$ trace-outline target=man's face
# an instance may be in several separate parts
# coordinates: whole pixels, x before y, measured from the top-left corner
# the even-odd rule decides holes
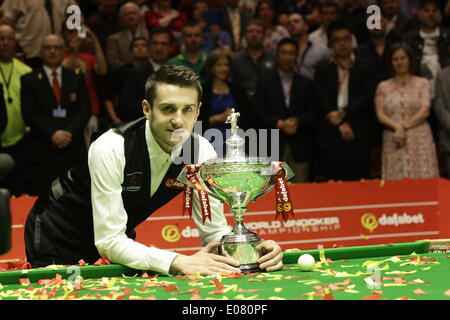
[[[259,13],[259,18],[263,21],[272,22],[274,16],[274,12],[268,3],[264,3],[260,6]]]
[[[10,59],[14,56],[15,48],[16,48],[15,33],[13,29],[11,27],[4,25],[5,26],[0,26],[0,57],[4,59]]]
[[[289,32],[292,37],[294,37],[305,34],[308,30],[308,26],[304,21],[301,15],[296,13],[292,14],[288,17],[288,22],[287,27]]]
[[[208,11],[208,7],[207,3],[203,2],[198,2],[196,3],[195,4],[193,10],[199,13],[199,14],[203,14],[201,13]]]
[[[134,42],[131,51],[133,58],[138,59],[144,59],[149,57],[149,46],[146,40],[137,40],[135,41]]]
[[[193,131],[193,128],[199,114],[200,107],[197,90],[193,87],[180,87],[176,85],[163,83],[159,83],[156,88],[155,100],[150,102],[153,105],[150,107],[149,102],[145,100],[143,102],[143,112],[150,122],[150,127],[154,137],[157,142],[165,152],[170,153],[175,146],[185,141]]]
[[[43,64],[52,67],[59,67],[63,58],[64,54],[64,45],[62,39],[54,35],[50,35],[45,38],[42,43],[40,54]]]
[[[157,34],[153,35],[150,41],[150,55],[153,60],[159,64],[165,64],[167,61],[169,57],[171,46],[170,39],[169,35],[165,33],[160,33],[162,34]]]
[[[422,25],[427,26],[425,27],[433,28],[437,26],[439,18],[439,11],[435,4],[430,3],[428,4],[422,8],[417,10],[417,14],[420,21]]]
[[[389,18],[390,18],[399,13],[400,9],[400,4],[398,0],[384,0],[380,2],[380,7],[383,14],[384,15]]]
[[[202,32],[201,28],[198,26],[194,26],[196,27],[185,27],[183,37],[184,43],[186,47],[187,51],[196,51],[200,49],[203,43],[203,39]]]
[[[291,72],[293,71],[296,64],[298,53],[297,49],[293,44],[287,43],[280,46],[277,51],[277,63],[280,69],[285,72]]]
[[[336,7],[332,6],[328,6],[330,7],[323,7],[321,10],[321,21],[323,25],[324,25],[326,29],[332,22],[336,21],[338,17],[338,13]]]
[[[329,41],[329,46],[333,51],[335,56],[340,57],[347,57],[351,55],[352,51],[352,36],[350,32],[346,29],[342,29],[340,30],[336,30],[331,33]]]
[[[139,8],[134,5],[130,4],[125,4],[123,8],[121,19],[123,24],[125,28],[132,28],[136,27],[140,24],[141,20],[142,17],[140,13]]]
[[[246,27],[245,36],[246,41],[249,48],[259,48],[263,46],[264,36],[264,30],[262,26],[255,24],[251,24]]]

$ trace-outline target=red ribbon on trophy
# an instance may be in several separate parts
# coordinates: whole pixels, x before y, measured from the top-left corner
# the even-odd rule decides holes
[[[276,208],[276,220],[279,216],[281,214],[285,223],[290,217],[294,218],[294,212],[291,200],[290,199],[288,187],[285,175],[285,171],[282,167],[282,162],[276,163],[275,186]]]
[[[202,213],[202,223],[204,224],[207,218],[211,221],[211,213],[208,193],[198,180],[197,175],[201,165],[186,165],[187,171],[186,175],[189,182],[194,185],[199,197],[200,204],[200,208]],[[192,190],[190,196],[190,206],[189,211],[191,217],[192,207]],[[185,195],[187,198],[187,190],[189,187],[185,190]],[[185,210],[186,208],[186,197],[185,199]]]
[[[187,213],[191,219],[192,215],[192,188],[187,186],[178,180],[170,178],[166,180],[166,187],[171,188],[182,190],[184,191],[183,194],[183,209],[182,216],[186,215]]]

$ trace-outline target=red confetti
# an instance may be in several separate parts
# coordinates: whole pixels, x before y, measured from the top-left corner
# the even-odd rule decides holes
[[[335,285],[343,286],[347,286],[350,282],[351,281],[350,279],[346,279],[344,282],[340,283],[335,283]]]
[[[319,285],[313,287],[313,289],[317,291],[319,290],[323,290],[322,286],[317,286]]]
[[[201,290],[199,289],[189,289],[188,292],[192,294],[196,294],[201,292]]]
[[[87,266],[88,264],[82,259],[81,258],[78,262],[78,266]]]
[[[222,281],[216,280],[211,280],[210,283],[215,285],[218,290],[222,290],[224,288],[222,283],[220,282]]]
[[[413,291],[415,294],[421,295],[425,295],[428,294],[424,291],[420,289],[417,289]]]
[[[140,276],[143,278],[149,278],[149,275],[145,272]]]
[[[326,294],[323,296],[323,300],[334,300],[334,298],[332,293],[328,293],[329,294]]]
[[[226,275],[222,275],[222,278],[240,279],[242,279],[242,275],[238,274],[224,274]]]
[[[108,265],[112,263],[107,259],[108,258],[102,257],[101,258],[97,260],[94,264],[95,266],[104,265]]]
[[[55,278],[49,279],[44,279],[38,280],[37,284],[40,285],[46,285],[61,284],[62,280],[62,276],[60,274],[56,274]]]
[[[363,296],[362,300],[381,300],[381,295],[368,295],[364,297]]]
[[[342,289],[336,285],[332,284],[329,284],[328,287],[330,289],[334,291]]]
[[[165,291],[167,292],[168,291],[175,291],[179,289],[176,285],[169,285],[165,287]]]
[[[373,294],[376,295],[382,295],[382,291],[380,290],[375,290],[370,292]]]
[[[223,293],[223,290],[216,290],[214,291],[208,292],[208,294],[213,295],[219,295]]]
[[[21,261],[17,262],[14,262],[0,263],[0,271],[12,271],[17,270],[32,269],[32,267],[30,263],[28,262]]]
[[[249,282],[261,282],[265,280],[266,279],[262,280],[264,279],[258,279],[253,278],[246,280]]]
[[[450,296],[450,289],[446,291],[445,290],[444,295]]]
[[[197,294],[194,294],[191,298],[191,300],[203,300],[203,298]]]
[[[24,285],[28,285],[30,284],[30,280],[27,278],[23,278],[19,279],[19,284]]]
[[[177,278],[178,276],[180,280],[183,280],[187,278],[191,280],[196,280],[196,276],[192,275],[178,275]]]

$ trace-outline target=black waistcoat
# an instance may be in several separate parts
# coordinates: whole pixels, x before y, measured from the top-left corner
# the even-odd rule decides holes
[[[94,242],[93,220],[91,198],[91,182],[87,161],[82,165],[72,169],[54,181],[51,190],[47,196],[40,197],[32,210],[41,217],[42,232],[45,232],[55,245],[60,254],[68,264],[76,264],[81,258],[89,263],[93,263],[100,257]],[[135,239],[134,228],[147,219],[151,214],[164,205],[182,191],[170,188],[166,184],[167,179],[176,179],[184,164],[171,164],[161,184],[150,199],[151,173],[149,155],[145,135],[145,118],[141,118],[118,129],[118,133],[123,135],[126,164],[124,170],[124,180],[122,186],[122,197],[125,209],[128,216],[126,233],[129,238]],[[193,156],[192,163],[197,163],[198,155],[198,139],[193,134],[184,145],[193,148],[197,153],[191,152]]]

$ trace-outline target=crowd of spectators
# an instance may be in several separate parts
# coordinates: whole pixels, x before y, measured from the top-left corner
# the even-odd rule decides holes
[[[91,142],[100,134],[109,129],[143,116],[141,106],[147,78],[166,63],[189,66],[200,76],[204,91],[199,119],[205,128],[216,128],[225,135],[226,120],[233,107],[240,112],[242,129],[279,129],[279,157],[293,168],[297,182],[338,180],[424,178],[446,176],[450,171],[450,30],[450,0],[177,0],[42,0],[0,0],[0,153],[8,154],[15,160],[14,168],[0,183],[16,196],[23,194],[39,195],[61,173],[85,159]],[[70,15],[66,10],[69,5],[78,5],[82,12],[81,28],[73,29],[66,23]],[[366,11],[370,5],[378,5],[381,14]],[[368,18],[376,22],[376,28],[368,28]]]

